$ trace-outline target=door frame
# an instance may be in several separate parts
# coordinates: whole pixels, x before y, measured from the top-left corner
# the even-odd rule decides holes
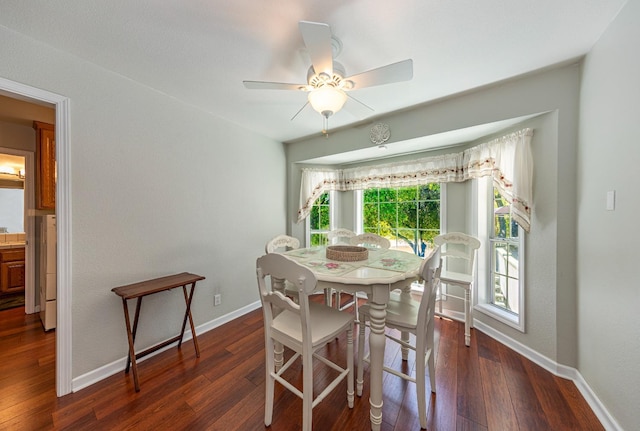
[[[71,248],[71,213],[70,150],[69,134],[70,124],[70,98],[16,82],[0,77],[0,92],[6,96],[41,104],[52,104],[55,108],[56,117],[55,127],[57,172],[56,191],[57,258],[57,302],[56,349],[56,393],[58,397],[68,394],[72,392],[72,323]]]

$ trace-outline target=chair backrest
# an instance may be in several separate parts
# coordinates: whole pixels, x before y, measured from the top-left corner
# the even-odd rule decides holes
[[[304,341],[311,341],[311,327],[309,323],[309,301],[308,296],[314,292],[317,282],[315,275],[307,268],[279,253],[269,253],[257,259],[256,264],[256,269],[258,285],[265,323],[265,335],[270,337],[270,331],[274,317],[284,311],[288,311],[299,316]],[[289,281],[298,290],[298,300],[297,304],[280,292],[272,289],[275,279]],[[266,281],[269,277],[271,282]]]
[[[389,240],[383,237],[373,233],[362,233],[364,234],[357,235],[351,238],[350,243],[351,245],[374,246],[384,249],[389,249],[391,244]]]
[[[441,255],[448,269],[457,272],[473,275],[475,257],[476,251],[481,245],[480,241],[476,238],[466,234],[458,232],[453,232],[439,235],[434,238],[434,243],[441,247]],[[461,263],[457,264],[449,261],[453,259]]]
[[[350,239],[357,234],[349,229],[340,228],[332,230],[328,233],[329,244],[336,244],[343,243],[350,244]]]
[[[424,281],[424,288],[418,314],[417,328],[421,328],[426,329],[434,317],[435,309],[435,301],[437,294],[437,288],[440,282],[439,278],[440,276],[442,261],[440,246],[437,246],[431,253],[429,257],[423,261],[420,272],[420,276]]]
[[[300,244],[299,239],[286,235],[282,234],[275,237],[268,241],[265,246],[265,253],[272,253],[280,251],[285,251],[299,248]]]

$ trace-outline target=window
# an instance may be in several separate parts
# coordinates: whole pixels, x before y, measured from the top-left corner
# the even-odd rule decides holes
[[[392,248],[406,250],[423,257],[427,247],[440,232],[440,184],[436,183],[431,184],[399,188],[390,188],[370,189],[362,191],[362,232],[375,233],[389,239],[392,244]]]
[[[329,192],[325,192],[315,201],[311,209],[309,220],[309,227],[308,231],[310,236],[308,243],[312,246],[326,245],[328,242],[328,233],[331,229],[331,201]]]
[[[491,303],[495,306],[518,315],[519,308],[519,226],[510,216],[509,205],[494,186],[493,193],[494,214],[493,221],[493,230],[490,242],[493,289],[491,289]]]
[[[485,235],[486,241],[484,264],[482,253],[479,254],[479,269],[484,268],[486,270],[478,273],[478,309],[498,320],[524,332],[524,232],[511,217],[510,206],[490,180],[486,180],[486,187],[480,186],[479,190],[486,190],[486,207],[480,204],[478,209],[482,212],[486,210],[487,218],[479,217],[480,220],[486,220]]]

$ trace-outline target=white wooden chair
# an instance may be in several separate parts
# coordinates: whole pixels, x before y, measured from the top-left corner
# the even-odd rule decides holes
[[[265,246],[265,254],[282,252],[299,248],[300,244],[299,239],[286,235],[282,234],[276,236],[267,242]],[[298,300],[298,291],[293,285],[285,280],[284,283],[284,291],[286,295],[292,298],[296,301]]]
[[[327,235],[330,245],[340,244],[344,243],[345,244],[350,244],[350,238],[356,236],[356,233],[348,229],[339,228],[331,230]]]
[[[282,253],[289,250],[298,249],[300,244],[298,239],[287,235],[281,234],[268,241],[265,246],[265,251],[267,254],[272,253]],[[298,298],[298,290],[291,284],[285,280],[280,282],[284,284],[284,291],[286,295],[292,298],[297,302]],[[324,292],[325,298],[325,303],[330,306],[331,304],[331,291],[324,290],[324,288],[319,284],[316,293]]]
[[[359,235],[352,237],[350,241],[351,245],[358,245],[368,247],[376,247],[385,249],[389,249],[391,244],[389,240],[383,237],[373,233],[364,233]]]
[[[303,409],[302,431],[312,431],[312,409],[332,391],[343,379],[347,378],[347,400],[349,408],[353,408],[354,398],[353,368],[354,364],[353,331],[354,320],[352,314],[341,312],[325,305],[309,301],[309,296],[316,288],[316,278],[310,270],[280,254],[272,253],[258,258],[256,265],[257,277],[264,318],[266,366],[265,427],[271,425],[273,415],[274,389],[276,381],[302,399]],[[339,336],[346,331],[346,369],[317,354],[316,351]],[[334,379],[314,399],[313,394],[313,358],[317,359],[338,372],[338,376]],[[273,291],[266,279],[270,277],[287,280],[298,289],[299,305],[277,291]],[[282,377],[283,373],[301,356],[303,367],[303,386],[301,391],[288,381]],[[274,345],[279,343],[286,346],[296,353],[277,371],[274,356]]]
[[[385,336],[389,339],[400,344],[403,351],[403,360],[407,359],[406,351],[410,349],[416,351],[415,368],[415,378],[407,374],[387,366],[382,366],[385,371],[415,383],[417,392],[418,410],[421,428],[427,429],[426,406],[426,380],[425,375],[427,367],[429,372],[431,392],[435,392],[434,314],[435,310],[435,301],[441,266],[440,248],[438,246],[423,263],[421,267],[421,276],[424,280],[424,291],[420,301],[413,299],[408,291],[393,291],[387,305],[386,326],[397,330],[403,333],[409,333],[415,335],[415,345],[410,344],[409,337],[399,339],[386,330]],[[369,362],[368,357],[364,355],[365,324],[361,324],[359,333],[358,350],[357,389],[358,396],[362,396],[363,384],[363,362]],[[360,309],[361,323],[370,320],[370,307],[365,304]]]
[[[460,232],[453,232],[439,235],[434,238],[434,243],[442,248],[443,267],[440,278],[442,284],[447,285],[447,290],[444,294],[441,286],[438,295],[439,300],[438,315],[443,315],[442,306],[443,298],[455,298],[464,302],[465,346],[469,346],[471,337],[470,331],[473,326],[473,320],[471,296],[472,289],[475,276],[475,259],[476,251],[481,245],[480,241],[476,238]],[[458,296],[449,292],[449,286],[456,286],[461,287],[464,291],[464,297]],[[456,318],[452,315],[446,315],[450,318]]]

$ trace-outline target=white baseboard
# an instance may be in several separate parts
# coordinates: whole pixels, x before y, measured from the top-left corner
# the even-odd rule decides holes
[[[77,377],[72,379],[72,391],[75,392],[94,384],[117,373],[124,371],[126,364],[127,357],[125,356],[103,366]],[[207,332],[252,311],[261,307],[260,300],[220,317],[200,325],[196,329],[197,334],[202,334]],[[139,363],[164,351],[171,348],[176,348],[173,343],[140,359]],[[185,330],[183,341],[192,339],[192,334],[190,330]],[[140,348],[141,352],[145,348]]]
[[[567,379],[572,380],[603,426],[608,431],[624,431],[603,405],[596,395],[591,389],[578,370],[574,368],[560,364],[535,351],[515,340],[497,331],[493,328],[479,321],[474,319],[474,328],[493,338],[508,347],[555,375]]]

